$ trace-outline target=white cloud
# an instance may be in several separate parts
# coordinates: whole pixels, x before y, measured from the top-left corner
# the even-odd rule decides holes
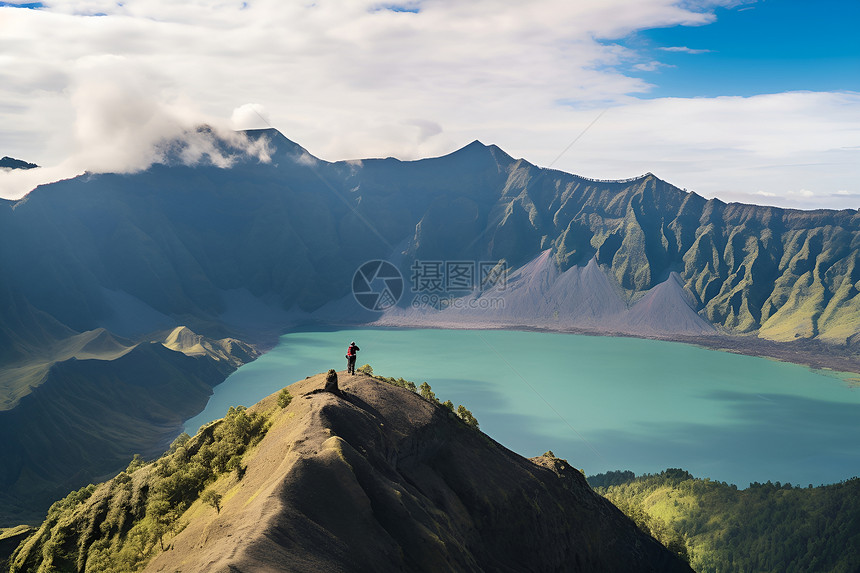
[[[860,141],[860,94],[796,92],[749,97],[667,98],[632,102],[612,107],[554,167],[596,178],[626,177],[650,171],[672,183],[707,196],[730,200],[762,202],[761,192],[770,194],[768,203],[796,207],[858,207],[852,197],[840,202],[834,191],[838,188],[860,193],[860,149],[845,149],[853,141]],[[594,118],[596,112],[578,112],[570,130],[574,134]],[[557,136],[554,141],[558,149],[564,149],[565,137]],[[547,149],[542,155],[546,163],[552,159],[554,150]]]
[[[805,198],[815,197],[815,193],[813,191],[806,189],[801,189],[797,190],[790,190],[786,193],[789,197],[794,196]]]
[[[200,113],[186,98],[172,93],[169,80],[137,61],[123,56],[95,55],[76,59],[69,68],[69,82],[63,92],[71,106],[65,151],[69,154],[58,163],[24,173],[12,172],[0,175],[0,196],[17,198],[35,185],[76,175],[85,172],[133,172],[170,159],[190,164],[206,161],[221,167],[229,167],[239,155],[251,154],[262,161],[268,161],[268,150],[231,129],[226,121]]]
[[[231,123],[234,129],[241,130],[266,128],[271,127],[271,123],[268,112],[262,104],[248,103],[234,109],[231,115]]]
[[[407,3],[419,13],[390,11],[370,0],[300,2],[280,0],[235,1],[101,0],[49,0],[44,11],[0,8],[0,153],[54,167],[42,173],[139,169],[162,156],[166,139],[198,137],[194,127],[205,122],[223,134],[234,128],[274,126],[318,156],[329,160],[387,156],[409,159],[447,153],[475,139],[495,143],[513,155],[544,165],[553,160],[604,108],[609,110],[553,167],[601,178],[619,178],[651,171],[682,187],[720,197],[751,197],[759,190],[787,198],[787,189],[808,189],[825,201],[836,201],[835,189],[857,193],[860,95],[847,93],[790,93],[748,98],[636,99],[650,85],[617,71],[627,65],[656,70],[663,66],[623,47],[595,40],[617,38],[644,27],[706,24],[714,20],[712,7],[725,2],[665,0],[538,0],[526,3],[509,0],[429,0]],[[22,193],[23,175],[15,175],[14,189],[0,177],[0,194]],[[206,154],[199,141],[187,149],[187,159]]]
[[[684,46],[675,46],[671,47],[661,47],[657,49],[669,52],[678,52],[690,54],[700,54],[709,53],[713,50],[705,49],[694,49]]]
[[[661,68],[666,67],[675,67],[658,61],[649,61],[651,62],[635,64],[633,68],[639,71],[650,72],[656,71]]]

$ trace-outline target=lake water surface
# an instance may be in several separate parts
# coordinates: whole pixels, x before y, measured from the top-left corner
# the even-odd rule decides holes
[[[684,344],[648,340],[536,332],[417,329],[346,329],[287,333],[275,349],[242,368],[217,387],[204,412],[186,422],[186,431],[193,433],[205,422],[222,417],[230,405],[249,405],[291,383],[330,368],[345,370],[345,347],[354,339],[360,347],[358,365],[370,363],[376,374],[429,382],[438,398],[464,404],[477,417],[482,430],[507,447],[529,458],[550,450],[590,475],[608,470],[629,469],[639,474],[679,466],[698,476],[745,486],[754,481],[778,481],[802,485],[837,482],[860,474],[860,388],[853,388],[840,376],[782,362],[709,350]]]

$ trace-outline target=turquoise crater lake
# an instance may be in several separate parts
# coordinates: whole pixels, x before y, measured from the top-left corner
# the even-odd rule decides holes
[[[697,475],[746,487],[751,482],[779,481],[801,485],[837,482],[860,474],[860,389],[852,387],[840,376],[783,362],[709,350],[685,344],[636,339],[533,332],[418,329],[361,329],[305,331],[282,335],[279,345],[256,361],[241,368],[217,387],[204,412],[186,422],[186,431],[193,433],[204,423],[222,417],[230,405],[250,405],[300,378],[330,369],[344,370],[346,346],[354,339],[361,348],[357,364],[371,363],[376,374],[429,382],[439,399],[462,403],[476,415],[484,432],[521,455],[532,457],[550,450],[590,475],[614,469],[630,469],[637,473],[658,472],[668,467],[682,467]]]

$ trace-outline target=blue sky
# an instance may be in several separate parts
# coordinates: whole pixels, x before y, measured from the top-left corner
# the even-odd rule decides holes
[[[223,132],[272,125],[325,161],[392,156],[407,160],[449,153],[477,139],[536,164],[600,179],[620,179],[651,172],[671,183],[708,197],[802,208],[857,208],[860,204],[860,41],[854,28],[860,21],[860,1],[734,0],[413,0],[383,4],[375,0],[123,0],[45,0],[39,3],[0,2],[0,153],[43,165],[43,169],[0,174],[0,197],[20,197],[36,184],[87,171],[135,172],[158,160],[165,141],[185,138],[204,122]]]
[[[641,72],[630,66],[627,71],[654,85],[643,97],[747,96],[799,90],[824,91],[841,90],[860,91],[860,3],[856,0],[821,0],[814,2],[795,0],[766,0],[730,8],[715,8],[715,22],[701,26],[676,26],[638,31],[616,42],[637,52],[644,58],[662,63],[652,72]],[[667,51],[666,48],[685,48],[691,51]]]

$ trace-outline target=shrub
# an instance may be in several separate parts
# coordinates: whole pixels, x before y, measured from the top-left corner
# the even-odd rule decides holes
[[[293,398],[291,394],[287,388],[283,388],[280,392],[278,396],[278,402],[277,400],[278,405],[282,408],[286,408],[291,402]]]
[[[479,423],[472,413],[461,404],[455,409],[453,403],[449,400],[442,402],[437,398],[431,387],[427,382],[423,382],[418,388],[415,383],[402,378],[398,378],[379,376],[373,376],[377,380],[418,393],[424,398],[447,409],[450,412],[457,415],[461,420],[474,429],[479,430]]]
[[[356,369],[358,370],[357,371],[365,374],[369,376],[373,376],[373,371],[372,367],[368,364],[366,364]]]
[[[431,387],[427,382],[423,382],[419,388],[421,396],[426,399],[430,401],[435,403],[439,403],[439,402],[431,388]]]
[[[385,377],[379,377],[378,379],[389,384],[396,386],[415,392],[417,391],[416,385],[412,382],[404,379],[401,377],[396,379],[392,377],[387,378]]]
[[[202,494],[200,499],[205,503],[212,506],[216,509],[216,513],[220,514],[220,504],[222,499],[222,495],[212,490],[207,490]]]
[[[128,474],[135,473],[133,472],[144,466],[145,462],[140,454],[134,454],[133,458],[127,467],[125,471]]]
[[[457,406],[457,415],[468,425],[474,429],[479,429],[479,424],[477,420],[470,411],[462,405]]]
[[[184,447],[191,438],[186,432],[182,432],[172,443],[167,453],[172,453],[176,451],[179,447]]]

